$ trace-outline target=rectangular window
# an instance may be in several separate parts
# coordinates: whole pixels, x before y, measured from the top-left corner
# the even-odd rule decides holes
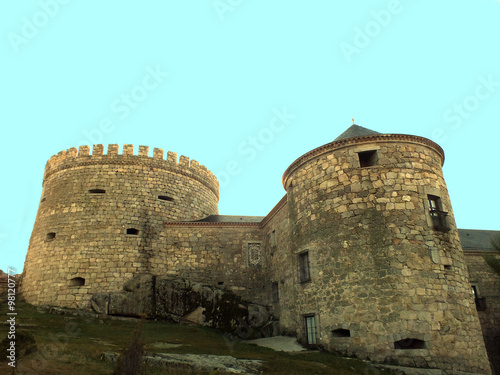
[[[478,298],[479,297],[478,294],[476,285],[471,285],[472,290],[474,298]]]
[[[312,345],[318,344],[317,343],[317,335],[316,322],[315,315],[309,315],[304,317],[305,319],[306,332],[307,340],[307,344]]]
[[[445,232],[450,231],[448,226],[446,216],[447,218],[448,213],[443,211],[440,197],[432,195],[428,195],[429,211],[432,221],[434,230]]]
[[[271,286],[272,294],[272,302],[279,302],[279,283],[277,282],[273,282]]]
[[[277,245],[276,234],[276,230],[273,230],[271,233],[271,246],[275,246]]]
[[[476,285],[471,285],[472,290],[474,298],[477,311],[485,311],[487,308],[486,301],[484,297],[480,297],[478,290]]]
[[[300,253],[298,258],[299,268],[299,281],[302,283],[306,282],[311,281],[310,268],[309,261],[309,257],[308,250],[304,252]]]
[[[359,152],[358,154],[360,165],[360,167],[367,167],[376,165],[378,162],[377,151],[375,150],[370,150],[372,151],[367,151]]]

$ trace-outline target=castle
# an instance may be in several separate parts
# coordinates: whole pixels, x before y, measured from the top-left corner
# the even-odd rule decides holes
[[[444,153],[439,145],[423,137],[398,134],[382,134],[354,124],[333,141],[306,153],[293,162],[282,176],[285,195],[265,217],[218,215],[219,184],[214,175],[196,161],[169,151],[165,158],[162,149],[154,148],[152,158],[144,145],[134,154],[132,145],[124,145],[121,155],[117,145],[109,145],[106,155],[102,145],[84,146],[60,152],[48,161],[45,170],[42,195],[23,271],[22,294],[29,303],[86,308],[92,295],[104,291],[117,291],[135,274],[172,275],[230,290],[247,300],[270,306],[279,321],[280,333],[296,335],[305,343],[370,360],[427,368],[440,368],[451,374],[461,372],[491,374],[485,342],[492,362],[497,361],[500,318],[500,278],[484,262],[483,253],[493,253],[483,240],[494,233],[463,232],[463,236],[473,236],[468,253],[463,251],[442,171]]]

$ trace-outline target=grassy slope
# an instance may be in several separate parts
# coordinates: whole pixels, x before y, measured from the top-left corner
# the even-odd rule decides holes
[[[103,320],[63,315],[54,315],[37,312],[35,307],[25,303],[17,303],[17,329],[31,332],[37,341],[38,351],[18,361],[18,373],[24,373],[77,375],[84,374],[111,374],[113,365],[100,360],[101,353],[108,351],[118,352],[127,345],[137,323],[129,321]],[[316,352],[289,354],[235,341],[218,331],[208,328],[179,325],[163,322],[145,321],[143,332],[147,351],[160,352],[229,355],[240,358],[265,360],[264,374],[284,375],[297,374],[355,374],[380,375],[389,373],[369,367],[363,362],[351,359],[346,359],[330,353]],[[151,344],[160,343],[183,344],[179,348],[157,349]],[[0,341],[7,336],[7,326],[3,324],[0,327]],[[169,374],[176,373],[149,369],[144,373],[151,374]],[[0,362],[0,373],[11,373],[5,362]],[[6,304],[2,302],[0,311],[4,323],[6,319]]]

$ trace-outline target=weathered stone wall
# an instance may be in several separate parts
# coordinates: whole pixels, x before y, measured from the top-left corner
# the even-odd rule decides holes
[[[28,302],[36,304],[52,304],[62,306],[85,305],[91,297],[87,294],[102,290],[120,290],[124,280],[136,273],[149,272],[153,266],[150,260],[164,228],[163,223],[170,220],[192,220],[218,213],[218,183],[212,173],[195,161],[182,156],[178,164],[176,153],[168,152],[167,160],[163,160],[163,150],[155,148],[153,157],[148,157],[148,147],[139,146],[139,155],[133,155],[133,145],[124,145],[122,154],[118,154],[118,145],[109,145],[107,156],[103,154],[103,145],[94,145],[93,154],[89,156],[89,146],[81,146],[78,152],[73,148],[52,157],[47,163],[44,176],[43,191],[25,263],[22,293]],[[70,285],[82,280],[73,278],[84,278],[85,286]]]
[[[500,261],[500,254],[492,252],[465,251],[465,256],[467,264],[469,268],[471,285],[476,286],[477,296],[480,300],[478,313],[488,354],[494,370],[496,374],[500,374],[500,277],[485,261],[484,256],[490,256],[494,257]]]
[[[442,158],[439,147],[424,139],[401,136],[381,136],[326,145],[299,158],[285,173],[283,180],[287,190],[291,245],[285,258],[293,260],[284,266],[292,270],[296,301],[289,313],[281,306],[281,327],[296,329],[305,341],[304,315],[314,314],[320,343],[334,350],[375,360],[422,367],[437,367],[455,371],[490,373],[483,340],[448,194],[441,170]],[[448,232],[433,230],[427,199],[428,194],[440,197],[443,210],[448,212]],[[309,253],[311,281],[302,283],[298,279],[298,258],[303,250]],[[357,153],[376,149],[378,161],[373,166],[361,167]],[[408,339],[402,343],[420,343],[412,350],[397,349],[396,341]],[[349,337],[337,337],[331,332],[337,329],[349,330]]]
[[[106,156],[101,145],[95,145],[91,156],[87,146],[62,152],[50,159],[45,170],[43,192],[23,272],[22,293],[29,303],[88,308],[91,294],[120,291],[125,281],[137,274],[149,273],[156,276],[187,279],[193,282],[229,290],[247,300],[272,306],[274,315],[280,318],[280,333],[297,335],[307,342],[305,316],[314,316],[317,329],[317,343],[331,350],[373,360],[411,366],[446,369],[449,374],[461,371],[489,374],[489,367],[466,265],[441,168],[444,156],[440,147],[425,138],[396,135],[377,135],[334,142],[310,151],[292,163],[282,178],[287,194],[262,222],[227,222],[193,221],[217,214],[218,182],[212,174],[196,162],[170,152],[164,161],[162,149],[155,149],[151,158],[146,147],[140,146],[138,155],[133,155],[132,145],[125,145],[121,156],[116,145],[110,145]],[[500,282],[484,269],[481,259],[471,257],[471,273],[478,282],[481,293],[498,288]],[[492,293],[490,310],[480,315],[487,342],[498,327],[499,302]],[[442,211],[447,211],[446,228],[435,229],[429,210],[428,195],[440,197]],[[300,281],[299,259],[302,252],[308,252],[310,280]],[[361,166],[359,152],[377,152],[369,166]]]
[[[172,223],[166,223],[164,231],[160,233],[154,254],[149,261],[151,265],[151,272],[156,275],[165,275],[173,277],[180,277],[220,288],[228,289],[246,299],[260,303],[267,303],[267,276],[263,270],[265,246],[262,242],[262,233],[258,223],[239,224],[235,223],[224,224],[214,223]]]

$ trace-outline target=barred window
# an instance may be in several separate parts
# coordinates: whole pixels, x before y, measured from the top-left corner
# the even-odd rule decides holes
[[[305,319],[305,323],[307,340],[307,344],[312,345],[318,344],[317,343],[317,335],[316,322],[315,315],[308,315],[304,317]]]
[[[299,270],[299,281],[302,283],[306,282],[311,281],[310,269],[309,258],[309,252],[307,251],[303,251],[305,252],[300,253],[298,258]]]
[[[433,229],[437,231],[448,232],[449,228],[447,221],[447,217],[448,213],[443,211],[440,197],[432,195],[428,195],[429,211],[432,221]]]

